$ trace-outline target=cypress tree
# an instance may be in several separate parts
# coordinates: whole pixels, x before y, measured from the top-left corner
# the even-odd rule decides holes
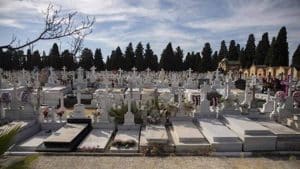
[[[212,66],[212,71],[215,71],[218,67],[218,53],[216,50],[212,56],[212,62],[213,68]]]
[[[203,71],[205,72],[213,70],[212,60],[211,56],[212,52],[212,50],[209,43],[205,43],[204,47],[201,53],[202,55],[202,63]]]
[[[245,56],[245,52],[243,47],[240,52],[239,57],[240,64],[242,68],[246,68],[247,66],[247,60]]]
[[[149,69],[154,70],[156,66],[153,64],[155,64],[155,60],[153,50],[151,48],[149,43],[147,43],[145,51],[145,55],[144,53],[145,57],[143,58],[145,58],[144,62],[145,64],[145,68],[151,68]]]
[[[275,44],[276,48],[274,48],[274,52],[275,58],[278,58],[278,66],[288,66],[289,64],[289,59],[288,54],[289,56],[288,47],[287,36],[287,32],[285,27],[282,27],[279,32],[277,37],[276,40]]]
[[[93,57],[93,53],[90,49],[86,48],[84,48],[81,54],[81,59],[79,65],[86,70],[88,70],[88,72],[93,65],[94,61]]]
[[[143,71],[145,69],[144,62],[144,50],[143,46],[141,42],[140,41],[136,47],[135,54],[136,57],[135,62],[135,67],[136,67],[138,71]]]
[[[174,53],[171,42],[169,42],[165,49],[163,51],[161,55],[160,65],[161,67],[162,68],[167,71],[171,71],[175,69],[174,66]]]
[[[106,67],[106,70],[111,70],[111,63],[110,56],[107,56],[105,67]]]
[[[265,64],[265,60],[269,60],[267,59],[266,58],[268,54],[268,51],[270,47],[268,35],[267,31],[266,34],[265,32],[262,36],[261,42],[260,40],[256,48],[255,56],[254,60],[255,58],[255,63],[258,65],[263,65]]]
[[[32,70],[33,69],[32,65],[32,61],[31,56],[32,58],[31,49],[29,49],[27,50],[26,59],[26,65],[25,69],[28,70]]]
[[[292,66],[296,68],[298,70],[300,70],[300,44],[299,44],[292,57]]]
[[[224,58],[227,58],[228,56],[228,52],[225,41],[223,40],[222,39],[220,50],[219,49],[218,61],[220,61]]]
[[[126,49],[125,54],[125,60],[124,62],[125,66],[125,70],[127,71],[131,71],[132,67],[133,68],[135,64],[135,58],[133,49],[132,44],[131,42],[130,42]]]
[[[276,40],[274,36],[272,39],[272,41],[270,47],[268,51],[267,56],[265,59],[265,64],[269,66],[273,66],[278,65],[277,61],[278,59],[278,57],[276,61],[275,57],[274,52],[274,49],[276,45],[275,42],[276,44]]]
[[[5,62],[4,64],[5,59],[4,61],[5,54],[2,49],[1,47],[0,49],[0,68],[3,69],[4,67]]]
[[[34,51],[34,52],[32,56],[32,66],[35,68],[41,68],[41,58],[40,54],[38,50]]]
[[[97,71],[101,71],[105,69],[104,64],[104,63],[101,50],[102,49],[98,48],[95,50],[94,59],[95,57],[95,64],[94,62]]]
[[[76,68],[76,63],[74,61],[73,54],[68,51],[70,50],[64,50],[62,54],[63,66],[64,66],[68,69],[67,70],[71,71],[69,70],[75,70]]]
[[[194,52],[192,52],[192,57],[193,59],[192,66],[193,64],[192,69],[195,71],[200,72],[204,72],[203,67],[201,64],[202,64],[202,59],[200,53],[201,52],[197,52],[195,55]]]
[[[180,47],[179,45],[176,49],[174,56],[174,65],[175,63],[174,68],[174,70],[177,71],[182,71],[183,69],[182,70],[183,66],[183,51]]]
[[[110,67],[109,65],[110,70],[117,70],[118,68],[118,64],[116,56],[116,54],[115,50],[112,50],[110,57],[110,61],[109,59],[110,63],[109,61]]]
[[[55,43],[54,43],[49,53],[49,56],[50,66],[54,68],[55,69],[60,69],[61,67],[60,62],[61,64],[59,49],[57,44]]]
[[[118,68],[124,69],[125,65],[124,64],[124,60],[122,51],[120,47],[118,46],[115,51],[115,60],[116,58],[115,63],[116,63],[115,67],[115,70],[120,69]]]
[[[230,43],[228,55],[228,60],[237,61],[238,59],[238,51],[234,40],[231,40]]]
[[[255,56],[255,39],[253,34],[250,34],[248,38],[245,50],[245,57],[247,64],[246,62],[246,67],[248,68],[252,65],[254,56]]]
[[[185,58],[184,63],[184,70],[189,70],[187,69],[192,68],[192,63],[191,54],[192,53],[188,52]]]

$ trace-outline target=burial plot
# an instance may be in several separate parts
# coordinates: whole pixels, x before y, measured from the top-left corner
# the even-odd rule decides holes
[[[197,119],[197,123],[198,122],[200,127],[203,134],[211,145],[213,150],[217,151],[234,152],[241,152],[242,150],[242,143],[238,136],[238,135],[228,128],[221,122],[217,119]]]
[[[37,149],[37,151],[49,151],[60,152],[71,151],[75,149],[79,144],[86,136],[89,132],[90,130],[90,126],[89,124],[81,123],[76,124],[74,123],[67,123],[67,124],[55,132],[46,139]]]
[[[261,121],[260,124],[268,128],[273,133],[277,136],[276,143],[276,150],[283,151],[299,151],[300,149],[300,132],[298,132],[294,130],[275,122],[271,121]]]
[[[174,152],[174,145],[172,141],[170,139],[169,141],[169,136],[165,127],[166,126],[160,125],[150,125],[141,130],[140,143],[140,151],[143,152],[144,152],[148,149],[146,148],[151,148],[151,146],[159,146],[159,148],[161,148],[163,152],[167,152],[169,153]]]
[[[94,128],[96,129],[92,129],[92,130],[87,136],[80,144],[77,149],[79,150],[77,151],[89,151],[104,152],[106,149],[109,141],[114,131],[113,129],[100,129]]]
[[[116,134],[116,135],[109,150],[112,152],[119,153],[137,153],[138,151],[139,140],[140,130],[119,130]]]
[[[170,130],[175,147],[175,152],[178,153],[195,153],[208,152],[210,147],[209,144],[205,138],[196,126],[190,121],[172,121],[172,128],[170,128]]]
[[[263,126],[258,123],[251,120],[246,117],[238,115],[224,115],[224,121],[228,127],[236,133],[240,138],[243,142],[243,150],[246,151],[271,151],[275,150],[276,141],[276,137],[270,130]]]

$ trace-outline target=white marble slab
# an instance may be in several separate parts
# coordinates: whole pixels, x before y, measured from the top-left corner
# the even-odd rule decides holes
[[[275,150],[276,146],[276,137],[270,130],[256,122],[249,119],[243,116],[239,115],[224,115],[224,120],[227,126],[236,133],[237,133],[240,138],[243,142],[243,150],[246,151],[271,151]]]
[[[88,125],[89,124],[79,124],[67,123],[66,125],[61,128],[57,131],[55,132],[44,141],[47,142],[52,142],[52,143],[56,142],[63,143],[61,142],[69,143],[75,139]]]
[[[108,143],[111,137],[114,130],[112,129],[93,129],[87,136],[80,144],[77,148],[80,151],[86,151],[93,150],[100,151],[104,151],[107,146]]]
[[[153,143],[166,143],[168,142],[168,138],[165,126],[161,125],[148,125],[150,126],[146,126],[146,138],[148,142]]]
[[[227,127],[221,122],[217,119],[200,119],[196,120],[198,121],[200,127],[203,134],[207,139],[212,146],[215,151],[234,151],[238,152],[242,151],[242,143],[237,134],[235,133]]]
[[[37,147],[45,141],[51,134],[51,132],[48,132],[44,130],[43,130],[39,132],[32,137],[28,139],[22,143],[21,142],[20,147],[25,147],[25,148],[29,147],[31,148],[35,148]]]
[[[180,142],[201,142],[205,141],[205,139],[203,135],[202,135],[200,131],[195,124],[191,121],[172,121],[172,125],[173,125],[174,132],[177,136]]]

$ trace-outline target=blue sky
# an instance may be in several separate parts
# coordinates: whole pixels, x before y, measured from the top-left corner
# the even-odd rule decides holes
[[[135,46],[140,41],[144,44],[149,42],[155,53],[159,56],[169,41],[172,42],[174,48],[179,45],[183,49],[185,54],[190,51],[201,51],[205,43],[209,42],[214,50],[219,50],[221,40],[225,40],[228,47],[229,41],[233,39],[243,47],[250,33],[254,33],[257,44],[264,32],[269,32],[269,39],[276,35],[282,26],[286,26],[288,33],[289,51],[291,56],[300,42],[300,0],[186,0],[81,0],[53,0],[52,3],[59,6],[64,10],[76,10],[82,14],[96,17],[96,22],[93,29],[93,33],[88,36],[84,42],[84,46],[92,49],[101,48],[104,57],[110,54],[112,50],[119,46],[124,50],[130,41]],[[12,35],[15,35],[21,43],[36,36],[43,29],[43,16],[42,11],[46,9],[50,1],[46,0],[0,0],[0,45],[8,43],[11,39]],[[37,43],[33,49],[45,50],[47,54],[54,41],[43,41]],[[61,50],[70,48],[67,38],[55,41],[61,46]]]

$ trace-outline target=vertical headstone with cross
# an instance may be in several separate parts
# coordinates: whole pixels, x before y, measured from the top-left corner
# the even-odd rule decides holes
[[[266,101],[263,105],[262,109],[259,110],[263,113],[269,113],[273,111],[274,105],[274,101],[270,99],[270,90],[268,87],[267,92],[267,96]]]
[[[91,70],[91,74],[89,78],[91,83],[95,83],[96,81],[96,67],[94,66],[92,66],[90,70]]]
[[[136,124],[134,122],[134,116],[132,112],[131,108],[133,93],[133,88],[132,90],[133,86],[132,88],[133,84],[133,79],[134,78],[130,77],[128,79],[128,87],[129,91],[127,99],[128,109],[128,110],[124,117],[124,125],[132,125]]]

